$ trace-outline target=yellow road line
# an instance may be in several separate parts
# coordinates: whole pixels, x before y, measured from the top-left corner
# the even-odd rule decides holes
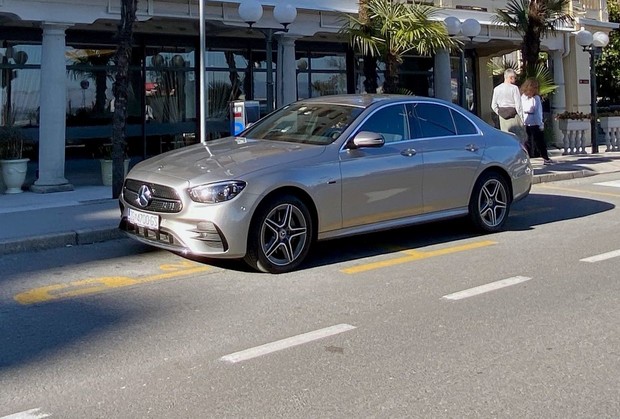
[[[561,191],[578,193],[583,194],[591,194],[605,196],[616,197],[620,197],[620,194],[617,194],[601,192],[587,190],[583,190],[568,188],[559,187],[548,185],[541,185],[540,188],[557,190]]]
[[[13,298],[19,303],[25,305],[38,303],[61,299],[94,294],[117,288],[178,277],[203,272],[211,268],[208,266],[198,265],[187,261],[183,261],[177,264],[168,264],[162,265],[158,268],[168,272],[135,278],[120,276],[102,277],[92,278],[35,288],[18,294]]]
[[[354,274],[371,270],[383,268],[414,261],[459,252],[465,251],[497,244],[497,242],[491,241],[481,241],[468,244],[429,251],[406,250],[399,252],[407,256],[398,257],[387,260],[360,265],[349,268],[342,269],[341,272],[349,274]]]

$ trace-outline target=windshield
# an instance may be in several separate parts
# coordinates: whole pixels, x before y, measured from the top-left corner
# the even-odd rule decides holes
[[[253,139],[259,139],[324,145],[332,143],[362,112],[363,108],[345,105],[312,103],[296,103],[282,108],[254,125],[244,132],[242,136]]]

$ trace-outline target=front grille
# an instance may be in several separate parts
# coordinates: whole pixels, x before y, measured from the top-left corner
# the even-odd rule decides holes
[[[163,213],[177,213],[181,211],[183,207],[180,197],[174,189],[169,187],[152,183],[139,181],[131,179],[126,179],[123,189],[123,194],[125,201],[138,208],[151,211]],[[148,186],[152,193],[152,198],[149,204],[145,207],[137,205],[138,199],[138,191],[142,185]]]

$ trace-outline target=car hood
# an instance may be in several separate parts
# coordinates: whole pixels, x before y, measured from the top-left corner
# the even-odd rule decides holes
[[[253,140],[240,137],[228,137],[221,139],[210,141],[206,144],[196,144],[162,154],[148,159],[139,163],[133,168],[128,177],[134,176],[139,177],[139,172],[147,172],[151,174],[159,174],[189,181],[194,184],[217,180],[240,178],[249,173],[266,168],[272,168],[282,165],[317,156],[324,152],[325,146],[258,140]]]

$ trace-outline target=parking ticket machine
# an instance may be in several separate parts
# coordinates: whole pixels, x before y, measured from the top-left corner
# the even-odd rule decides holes
[[[233,101],[230,105],[231,135],[237,135],[251,124],[257,121],[260,117],[260,107],[258,101]]]

